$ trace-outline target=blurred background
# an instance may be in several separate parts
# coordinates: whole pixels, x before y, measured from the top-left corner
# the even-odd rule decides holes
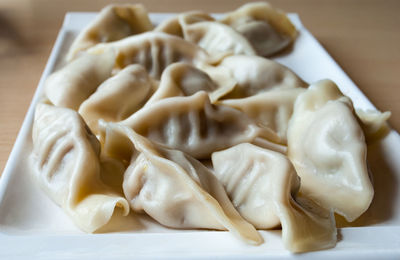
[[[379,110],[392,110],[392,117],[389,122],[396,130],[400,129],[400,1],[391,0],[269,0],[271,4],[288,12],[298,12],[303,23],[327,50],[336,61]],[[0,0],[0,160],[0,175],[3,170],[36,88],[66,13],[72,11],[97,11],[106,5],[115,2],[139,3],[140,1],[71,0],[67,1],[55,0]],[[230,11],[249,1],[231,0],[204,0],[196,1],[174,0],[147,0],[142,2],[150,12],[179,12],[196,9],[208,12],[225,12]]]

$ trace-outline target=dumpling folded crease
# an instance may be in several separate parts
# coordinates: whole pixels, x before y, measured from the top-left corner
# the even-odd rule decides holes
[[[109,222],[116,208],[122,208],[122,215],[127,215],[129,211],[129,204],[122,195],[103,182],[101,178],[100,147],[99,142],[89,129],[77,112],[67,108],[56,107],[48,104],[40,103],[36,109],[33,130],[33,151],[32,160],[34,167],[34,178],[52,200],[64,209],[78,227],[87,232],[93,232]]]
[[[229,26],[221,23],[210,21],[201,21],[190,24],[184,24],[182,28],[185,40],[187,40],[197,45],[206,50],[208,54],[213,55],[219,55],[224,53],[235,54],[256,55],[256,52],[246,38]]]
[[[99,43],[108,42],[119,40],[128,36],[152,30],[153,26],[149,18],[146,10],[144,6],[140,4],[123,4],[115,5],[115,4],[104,7],[92,22],[78,34],[71,46],[67,55],[66,60],[70,61],[78,56],[83,51]]]
[[[281,89],[279,88],[260,93],[246,98],[230,99],[223,99],[217,103],[235,108],[243,112],[251,118],[255,120],[259,126],[269,128],[279,136],[279,142],[283,144],[287,143],[286,137],[288,124],[293,112],[294,102],[299,95],[306,90],[302,88],[285,88]]]
[[[130,210],[145,218],[149,216],[162,225],[170,228],[226,230],[248,244],[258,245],[264,242],[258,230],[282,228],[282,240],[285,247],[294,253],[333,248],[338,240],[334,213],[341,215],[351,223],[368,209],[375,194],[367,166],[367,146],[388,133],[390,112],[354,110],[352,101],[330,80],[321,80],[310,85],[292,70],[270,58],[290,48],[297,36],[296,27],[285,13],[264,2],[252,2],[244,5],[220,18],[202,11],[183,12],[154,26],[142,4],[115,4],[107,6],[76,36],[65,57],[45,80],[43,97],[36,107],[32,131],[32,150],[30,161],[34,178],[43,191],[85,232],[104,232],[125,226]]]
[[[103,144],[105,152],[111,157],[118,158],[124,161],[131,160],[124,176],[123,189],[132,209],[137,212],[145,212],[160,223],[168,227],[181,228],[198,228],[228,230],[245,242],[256,245],[260,244],[263,240],[254,227],[243,219],[234,208],[222,186],[215,177],[207,168],[194,158],[180,151],[166,148],[152,142],[134,131],[130,128],[121,124],[112,123],[104,124]],[[125,143],[125,149],[121,149],[120,143]]]
[[[227,106],[211,104],[208,94],[202,90],[193,95],[185,97],[173,97],[162,99],[154,103],[150,106],[146,106],[120,123],[130,127],[138,133],[147,137],[154,142],[160,143],[174,149],[180,150],[198,159],[208,159],[213,151],[224,149],[236,144],[244,142],[251,142],[258,137],[262,138],[275,142],[279,141],[279,137],[270,129],[258,127],[247,115],[236,109]]]
[[[143,66],[152,78],[159,80],[164,69],[169,65],[176,62],[184,62],[192,64],[212,63],[215,62],[203,49],[192,43],[186,41],[178,37],[164,33],[151,31],[137,35],[131,36],[118,41],[107,43],[98,44],[87,51],[90,53],[97,54],[112,50],[116,53],[116,56],[114,70],[119,70],[131,64],[138,64]]]
[[[151,79],[144,68],[140,65],[133,64],[126,67],[115,75],[104,81],[93,94],[80,105],[79,112],[94,133],[98,135],[98,120],[102,119],[106,121],[115,122],[120,121],[125,119],[141,108],[146,103],[157,87],[158,83]]]
[[[208,93],[211,102],[214,103],[223,96],[230,92],[236,86],[236,81],[232,80],[229,71],[221,67],[206,66],[205,69],[199,69],[190,64],[182,62],[178,62],[170,65],[165,69],[161,77],[159,86],[157,90],[146,103],[145,106],[152,105],[154,102],[165,98],[177,96],[190,96],[200,91],[204,91]]]
[[[293,115],[288,125],[288,155],[302,181],[300,191],[304,196],[313,200],[321,206],[332,210],[345,217],[347,221],[353,221],[368,209],[374,195],[373,187],[368,172],[366,158],[367,149],[363,132],[356,118],[351,100],[342,94],[334,82],[327,80],[322,80],[313,84],[296,99]]]
[[[311,201],[298,196],[300,181],[291,163],[285,155],[247,143],[242,143],[225,150],[213,153],[212,160],[215,175],[224,186],[233,204],[243,217],[259,229],[270,229],[282,225],[282,239],[286,248],[295,253],[335,247],[336,241],[336,228],[333,212],[320,207]]]
[[[115,53],[111,50],[98,54],[88,54],[86,53],[66,65],[59,70],[53,73],[46,79],[44,87],[46,96],[54,106],[64,107],[78,110],[80,105],[92,94],[96,91],[100,84],[111,76],[115,61]]]
[[[219,67],[223,67],[229,71],[234,79],[237,83],[236,87],[223,99],[245,98],[271,90],[277,89],[300,88],[304,88],[309,85],[301,79],[301,78],[288,68],[272,60],[265,58],[256,56],[236,55],[232,55],[224,58],[218,65]]]
[[[273,8],[269,3],[263,2],[247,3],[234,11],[229,13],[219,21],[230,26],[246,38],[255,50],[258,55],[267,57],[273,55],[286,48],[293,43],[297,35],[297,30],[285,13],[279,9]]]

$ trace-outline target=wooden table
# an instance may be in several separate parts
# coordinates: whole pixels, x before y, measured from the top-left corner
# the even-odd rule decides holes
[[[297,12],[305,25],[322,44],[344,70],[375,105],[381,110],[391,110],[393,114],[390,123],[395,129],[400,130],[400,18],[400,0],[337,0],[333,1],[319,0],[271,0],[270,3],[288,12]],[[100,0],[96,1],[82,0],[0,0],[0,167],[0,173],[2,172],[27,110],[65,15],[69,11],[97,11],[112,1]],[[222,12],[232,10],[246,2],[239,0],[204,0],[196,1],[174,0],[145,0],[145,4],[149,12],[178,12],[194,9],[201,9],[208,12]]]

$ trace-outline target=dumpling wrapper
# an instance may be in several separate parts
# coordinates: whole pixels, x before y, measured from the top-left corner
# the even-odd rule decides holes
[[[232,12],[227,14],[224,18],[219,21],[230,26],[247,39],[258,55],[266,57],[266,56],[270,56],[288,47],[295,39],[297,34],[297,30],[285,13],[278,9],[273,8],[271,5],[265,2],[258,2],[254,3],[249,3],[244,5]]]
[[[161,77],[160,84],[158,89],[146,104],[146,106],[150,105],[156,101],[169,97],[180,96],[189,96],[194,94],[199,91],[204,91],[208,93],[211,101],[213,103],[221,97],[225,95],[235,87],[236,83],[235,81],[231,80],[230,75],[228,71],[224,71],[219,68],[209,66],[208,68],[212,77],[211,77],[205,72],[189,64],[181,62],[169,65],[164,71]],[[216,79],[214,82],[213,77]]]
[[[197,45],[207,51],[211,56],[225,54],[235,54],[256,55],[256,52],[246,38],[227,25],[218,22],[212,21],[201,21],[199,22],[195,22],[191,24],[181,24],[184,36],[184,39]]]
[[[120,124],[111,123],[106,126],[105,132],[104,148],[110,157],[121,158],[126,161],[130,158],[131,162],[125,173],[123,187],[125,195],[134,211],[139,212],[145,212],[160,223],[166,226],[176,228],[198,228],[228,230],[241,239],[248,243],[256,245],[260,244],[263,240],[254,227],[243,219],[234,208],[222,186],[209,170],[198,161],[180,151],[164,148],[151,142],[128,127]],[[125,143],[125,149],[121,149],[120,143]]]
[[[306,87],[309,85],[288,68],[272,60],[256,56],[234,55],[224,58],[218,66],[228,69],[235,80],[236,80],[237,84],[234,90],[226,96],[224,97],[225,99],[232,98],[242,98],[250,96],[274,89]]]
[[[182,24],[191,23],[202,21],[214,21],[215,19],[206,13],[205,13],[201,11],[192,11],[188,12],[185,12],[165,20],[158,25],[157,26],[153,31],[162,32],[184,38],[184,34],[182,28]],[[179,18],[183,16],[184,16],[183,20]]]
[[[243,143],[219,152],[212,153],[212,161],[215,175],[223,184],[233,204],[242,216],[258,229],[270,229],[282,224],[282,237],[285,247],[291,251],[296,253],[335,247],[337,234],[333,213],[323,209],[304,199],[295,197],[300,185],[299,179],[293,167],[287,157],[279,153],[272,151],[247,143]]]
[[[184,62],[192,64],[211,63],[215,61],[209,57],[205,51],[199,47],[178,37],[159,32],[147,32],[139,35],[131,36],[115,42],[99,44],[89,49],[88,52],[97,54],[112,50],[117,53],[115,66],[114,69],[119,70],[131,64],[139,64],[145,67],[150,76],[157,80],[159,80],[164,69],[169,65],[176,62]]]
[[[73,59],[81,52],[99,43],[116,41],[131,35],[139,34],[153,29],[153,26],[149,18],[146,10],[144,6],[140,4],[120,4],[118,5],[109,5],[103,8],[93,21],[79,33],[72,44],[66,57],[67,61],[71,61]]]
[[[289,123],[288,132],[288,155],[302,181],[300,191],[304,196],[313,200],[321,206],[330,209],[345,217],[347,221],[353,221],[369,208],[374,192],[368,173],[366,161],[367,150],[363,132],[355,116],[351,100],[342,94],[336,85],[331,80],[323,80],[312,84],[305,93],[300,94],[295,103],[293,115]]]
[[[161,32],[176,36],[182,38],[183,38],[183,34],[182,29],[179,22],[178,15],[177,15],[163,21],[154,28],[154,31],[157,32]]]
[[[94,133],[98,135],[98,120],[102,119],[109,122],[117,122],[125,119],[141,108],[147,101],[154,92],[157,84],[152,80],[151,80],[146,71],[141,65],[129,65],[114,76],[104,81],[90,97],[82,103],[79,109],[79,112]]]
[[[163,144],[170,148],[182,151],[198,159],[209,159],[212,152],[223,149],[242,142],[252,142],[255,138],[259,137],[267,139],[271,141],[277,141],[278,137],[274,133],[268,129],[262,129],[259,127],[241,111],[226,106],[218,105],[211,105],[207,92],[201,91],[191,96],[185,97],[174,97],[163,99],[143,108],[121,123],[130,127],[139,134],[147,137],[152,141]]]
[[[122,195],[115,191],[111,187],[104,184],[101,178],[101,169],[99,156],[100,150],[99,142],[89,129],[77,112],[67,108],[56,107],[43,103],[39,103],[36,108],[33,129],[33,149],[32,160],[34,169],[33,173],[37,181],[46,194],[68,214],[76,225],[85,232],[93,232],[108,223],[117,207],[121,209],[122,215],[126,216],[129,212],[129,205]]]
[[[273,130],[279,137],[279,143],[284,144],[288,143],[286,137],[288,124],[293,112],[294,103],[299,94],[303,93],[306,90],[302,88],[279,88],[260,93],[249,97],[236,99],[227,99],[219,101],[218,104],[229,106],[238,109],[243,112],[255,121],[258,125]]]
[[[88,98],[91,94],[95,92],[98,86],[105,80],[110,77],[115,63],[115,55],[111,50],[98,55],[88,54],[81,55],[80,57],[67,64],[59,70],[51,74],[45,81],[45,94],[52,104],[62,107],[70,108],[77,111],[82,102]]]
[[[361,126],[363,130],[366,140],[367,144],[373,143],[375,141],[380,139],[386,135],[390,130],[390,128],[387,122],[391,116],[391,112],[387,111],[386,112],[382,112],[374,110],[364,110],[356,109],[356,114],[361,122]]]

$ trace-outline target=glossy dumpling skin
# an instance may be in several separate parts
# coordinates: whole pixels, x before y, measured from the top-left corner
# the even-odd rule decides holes
[[[33,130],[33,155],[32,160],[34,169],[33,173],[36,180],[49,197],[62,208],[72,219],[77,226],[86,232],[93,232],[108,223],[116,208],[121,208],[123,216],[129,213],[129,205],[122,195],[103,183],[101,179],[101,166],[99,157],[100,149],[99,142],[89,129],[77,112],[67,108],[56,107],[39,102],[36,109]]]
[[[217,68],[210,66],[207,67],[210,75],[188,63],[179,62],[169,65],[163,72],[158,89],[146,104],[148,106],[161,99],[169,97],[180,96],[189,96],[194,94],[199,91],[204,91],[208,93],[211,101],[213,103],[217,100],[231,91],[237,83],[231,79],[230,74],[226,71],[221,70],[221,68]]]
[[[201,91],[191,96],[185,97],[174,97],[163,99],[149,106],[142,109],[125,120],[120,123],[130,127],[138,133],[147,137],[153,141],[163,144],[174,149],[180,150],[198,159],[206,159],[210,157],[211,153],[217,150],[223,149],[242,142],[251,142],[257,137],[262,137],[272,141],[277,140],[277,136],[269,130],[260,128],[243,113],[238,110],[226,106],[216,105],[212,105],[206,92]]]
[[[153,143],[139,135],[129,128],[120,124],[111,123],[106,126],[105,132],[104,149],[112,157],[131,161],[125,173],[123,184],[124,193],[129,202],[132,209],[137,212],[145,212],[160,223],[166,226],[176,228],[198,228],[228,230],[246,242],[252,244],[260,244],[262,239],[253,226],[244,220],[234,208],[224,190],[222,186],[211,172],[197,160],[177,150],[168,149]],[[120,143],[128,144],[125,149],[121,149]]]
[[[237,85],[233,91],[229,95],[223,98],[242,98],[247,97],[273,89],[282,88],[290,88],[305,87],[308,85],[293,72],[286,67],[274,61],[262,57],[239,55],[235,55],[231,56],[225,57],[219,65],[229,70],[232,76],[236,80]]]
[[[169,65],[176,62],[185,62],[193,64],[207,63],[210,59],[204,50],[194,44],[188,42],[178,37],[160,32],[147,32],[139,35],[131,36],[115,42],[99,44],[87,51],[91,53],[102,53],[109,50],[114,50],[117,54],[116,58],[115,69],[121,69],[131,64],[139,64],[145,67],[150,76],[155,79],[159,80],[164,69]]]
[[[247,143],[243,143],[225,150],[213,153],[212,158],[214,173],[224,186],[233,204],[243,217],[259,229],[270,229],[282,224],[282,237],[285,247],[293,252],[303,252],[334,247],[336,243],[336,228],[333,213],[323,209],[309,201],[297,197],[297,192],[300,184],[299,179],[293,167],[287,157],[279,153]]]
[[[104,81],[90,97],[82,103],[79,109],[79,112],[94,133],[98,134],[98,120],[102,119],[106,121],[115,122],[125,119],[142,107],[153,93],[157,85],[148,75],[145,69],[140,65],[129,65],[114,76]]]
[[[87,99],[91,94],[95,92],[98,86],[111,75],[115,60],[115,54],[111,51],[96,55],[90,54],[84,54],[66,65],[59,70],[51,74],[45,81],[45,94],[52,104],[77,110],[83,101]]]
[[[81,31],[72,44],[67,55],[67,60],[69,61],[76,57],[78,53],[87,49],[99,43],[108,42],[119,40],[128,36],[152,30],[153,26],[143,5],[139,4],[121,4],[119,5],[111,5],[104,7],[96,17],[94,21],[89,24],[86,28]]]
[[[330,209],[345,217],[349,221],[353,221],[368,209],[374,195],[374,191],[368,174],[366,160],[366,146],[363,132],[356,119],[350,99],[344,96],[333,82],[329,80],[324,80],[311,85],[308,90],[299,96],[295,103],[293,115],[289,123],[288,132],[288,155],[302,181],[300,190],[303,195],[313,200],[323,207]]]
[[[263,2],[259,2],[255,3],[249,3],[228,14],[222,19],[219,21],[230,26],[247,39],[259,56],[270,56],[286,48],[294,41],[297,34],[296,29],[284,12],[274,8],[270,4]]]

